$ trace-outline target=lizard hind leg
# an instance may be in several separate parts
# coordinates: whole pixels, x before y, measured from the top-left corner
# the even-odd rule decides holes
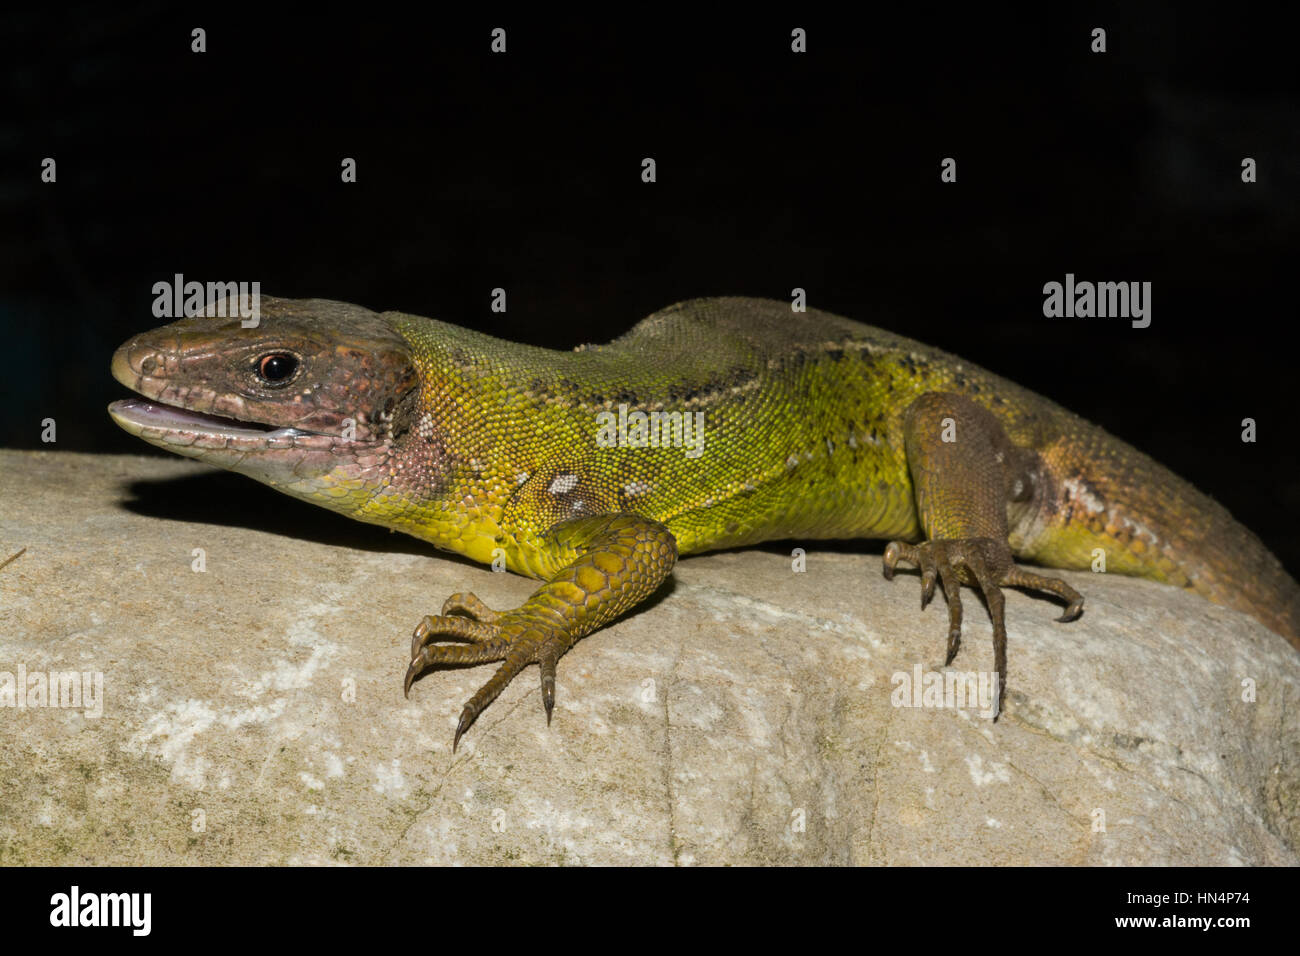
[[[916,544],[892,540],[884,553],[884,574],[891,579],[900,560],[920,567],[923,609],[933,596],[936,581],[942,582],[949,609],[948,645],[945,666],[950,665],[959,649],[962,623],[961,584],[978,587],[985,599],[993,626],[994,661],[999,683],[995,721],[1002,710],[1007,679],[1004,599],[1000,588],[1008,586],[1049,591],[1068,603],[1060,621],[1074,620],[1082,611],[1083,597],[1062,580],[1017,568],[1008,541],[1007,509],[1009,501],[1023,501],[1033,488],[1034,453],[1014,445],[993,413],[963,395],[935,392],[920,396],[908,409],[904,419],[904,439],[919,518],[929,540]]]

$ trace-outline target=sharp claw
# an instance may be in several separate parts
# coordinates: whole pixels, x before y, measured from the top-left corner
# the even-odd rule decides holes
[[[921,607],[924,610],[932,599],[935,591],[936,581],[936,571],[930,570],[923,574],[921,600]]]
[[[457,749],[458,743],[462,736],[473,722],[476,716],[468,705],[462,711],[454,737],[453,744],[453,754],[455,754]]]
[[[543,702],[547,718],[548,727],[551,723],[552,713],[555,701],[555,678],[545,674],[542,679],[542,690]]]
[[[946,655],[945,666],[950,666],[959,649],[961,633],[960,627],[950,629],[949,635],[947,657]]]
[[[411,662],[406,673],[404,681],[404,695],[409,701],[409,693],[415,677],[420,673],[420,668],[416,666],[420,663],[420,659],[417,655]]]
[[[1067,623],[1077,619],[1082,614],[1083,608],[1083,602],[1081,598],[1080,600],[1073,602],[1068,606],[1060,617],[1056,619],[1058,622]]]
[[[428,633],[433,621],[432,617],[425,615],[413,630],[411,642],[411,655],[413,659],[417,657],[421,648],[423,641]]]
[[[890,542],[886,547],[883,557],[883,569],[884,577],[888,580],[892,580],[894,575],[897,563],[900,557],[900,549],[897,542]]]

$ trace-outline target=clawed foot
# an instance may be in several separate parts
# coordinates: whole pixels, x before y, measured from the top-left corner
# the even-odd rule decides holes
[[[453,754],[461,737],[483,711],[524,667],[535,662],[540,666],[543,702],[549,724],[554,705],[557,661],[573,642],[555,622],[537,613],[524,616],[522,609],[506,612],[493,611],[473,594],[467,592],[454,594],[445,601],[440,616],[425,616],[414,630],[411,645],[412,659],[405,677],[404,691],[408,697],[413,681],[426,670],[503,661],[503,666],[465,703],[454,737]]]
[[[1001,713],[1006,688],[1006,634],[1004,618],[1004,600],[1000,587],[1009,586],[1046,590],[1064,599],[1068,606],[1058,621],[1065,622],[1076,619],[1082,612],[1084,597],[1063,581],[1026,571],[1016,566],[1006,543],[990,538],[933,540],[914,545],[896,541],[890,542],[884,553],[884,576],[890,580],[900,559],[921,568],[921,603],[923,610],[932,598],[937,580],[942,582],[949,609],[948,645],[945,666],[951,664],[960,646],[962,618],[960,583],[979,587],[986,600],[992,621],[996,671],[999,679],[997,714]]]

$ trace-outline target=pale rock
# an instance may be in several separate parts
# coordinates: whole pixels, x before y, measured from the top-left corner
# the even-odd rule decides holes
[[[492,673],[489,667],[438,673],[418,681],[408,702],[401,690],[411,628],[453,591],[471,590],[498,609],[518,605],[535,585],[288,499],[245,479],[169,458],[0,451],[0,560],[26,545],[27,553],[0,571],[0,671],[102,673],[103,715],[73,709],[0,707],[0,864],[526,863],[555,864],[1293,864],[1300,862],[1300,653],[1250,618],[1178,590],[1112,575],[1063,574],[1088,600],[1082,620],[1059,625],[1056,603],[1009,590],[1010,672],[1007,709],[996,725],[973,710],[894,707],[895,675],[941,669],[947,624],[942,595],[922,614],[916,574],[883,580],[878,543],[834,550],[806,540],[806,573],[794,573],[788,547],[694,557],[679,564],[672,585],[641,611],[580,643],[560,663],[557,709],[547,728],[534,667],[524,672],[450,753],[461,704]],[[977,596],[967,592],[965,640],[954,669],[991,669],[990,625]],[[207,570],[192,571],[193,549],[203,548]]]

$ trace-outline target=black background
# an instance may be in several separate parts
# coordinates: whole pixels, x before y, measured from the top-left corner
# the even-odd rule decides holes
[[[466,868],[456,871],[456,888],[470,900],[551,898],[549,918],[556,939],[579,921],[584,935],[605,939],[616,934],[615,913],[644,921],[645,935],[686,940],[704,950],[751,952],[808,948],[810,931],[825,939],[859,939],[875,928],[924,943],[958,939],[974,948],[1020,948],[1049,929],[1065,928],[1073,942],[1114,944],[1125,937],[1150,949],[1155,938],[1180,951],[1195,951],[1209,942],[1219,951],[1233,951],[1250,939],[1254,950],[1284,938],[1293,924],[1293,871],[1284,867],[1000,867],[995,874],[954,858],[947,867],[893,867],[885,879],[866,874],[847,878],[834,867],[693,869],[684,874],[657,868],[625,868],[612,879],[606,868]],[[437,921],[410,915],[413,884],[437,886],[439,872],[391,867],[295,867],[288,878],[279,868],[118,867],[10,868],[0,869],[0,912],[13,934],[70,945],[194,947],[196,938],[223,950],[282,944],[301,949],[374,949],[377,929],[395,949],[424,946],[461,951],[511,940],[526,942],[547,931],[524,919],[503,929],[453,906]],[[54,893],[70,894],[72,884],[82,893],[151,893],[151,934],[136,938],[128,928],[52,928],[49,921]],[[718,900],[741,898],[796,901],[816,900],[816,912],[809,918],[756,918],[748,912],[720,918]],[[1119,917],[1249,918],[1249,927],[1175,928],[1116,927]],[[1180,894],[1231,894],[1232,903],[1155,906],[1128,902],[1133,896]],[[672,899],[669,915],[640,901]]]
[[[1213,495],[1300,572],[1300,480],[1295,475],[1294,299],[1300,130],[1293,34],[1246,7],[1151,6],[957,15],[930,8],[908,20],[861,5],[843,17],[769,8],[721,16],[690,7],[608,5],[586,17],[499,12],[409,15],[404,8],[178,13],[156,3],[73,10],[26,5],[3,19],[4,103],[0,131],[0,447],[40,448],[41,419],[56,418],[59,450],[151,453],[109,422],[103,406],[126,393],[107,372],[113,347],[153,324],[151,285],[178,272],[198,280],[259,280],[264,295],[330,298],[435,317],[511,339],[558,348],[611,339],[657,308],[692,296],[734,294],[787,298],[797,285],[814,305],[940,346],[1052,398],[1151,454]],[[1153,325],[1138,331],[1122,320],[1046,320],[1041,286],[1070,272],[1082,279],[1153,282]],[[790,53],[791,27],[808,29],[808,54]],[[359,183],[340,183],[341,158],[357,159]],[[507,29],[508,54],[491,55],[489,32]],[[1108,53],[1090,53],[1091,28],[1107,29]],[[941,184],[939,162],[957,158],[958,183]],[[507,289],[509,313],[489,311],[491,289]],[[1257,159],[1259,183],[1241,183],[1240,161]],[[1258,420],[1258,444],[1239,441],[1244,417]],[[58,184],[40,183],[40,162],[57,159]],[[207,53],[190,53],[192,27],[207,29]],[[658,183],[640,182],[642,158],[657,160]]]
[[[470,899],[548,900],[556,940],[579,921],[585,936],[612,936],[599,914],[628,913],[629,920],[643,920],[646,936],[687,940],[705,951],[759,952],[808,948],[810,932],[824,939],[863,939],[868,930],[929,943],[945,939],[975,948],[1018,948],[1061,926],[1075,942],[1112,945],[1130,935],[1130,946],[1152,947],[1155,938],[1180,951],[1233,951],[1253,939],[1252,951],[1285,938],[1294,923],[1294,879],[1290,868],[1135,866],[1000,868],[995,873],[953,859],[948,866],[897,866],[885,876],[840,873],[839,868],[698,868],[684,874],[653,868],[623,868],[612,879],[606,868],[467,868],[455,870],[456,888]],[[196,937],[225,951],[280,944],[303,949],[374,949],[377,930],[393,948],[434,947],[460,951],[514,940],[525,943],[543,933],[535,920],[499,926],[452,906],[437,921],[411,916],[412,885],[435,886],[448,876],[432,869],[295,867],[290,875],[277,868],[162,866],[26,869],[0,868],[0,912],[13,935],[72,946],[194,948]],[[152,934],[134,937],[130,929],[49,926],[53,894],[69,894],[74,883],[79,892],[139,892],[151,894]],[[794,913],[806,899],[817,901],[813,917],[763,918],[747,911],[719,917],[718,902],[729,898],[794,902]],[[1248,918],[1250,926],[1201,929],[1115,927],[1116,917]],[[1180,894],[1231,894],[1232,903],[1167,905],[1130,904],[1130,897]],[[655,898],[672,900],[671,915],[641,903]]]

